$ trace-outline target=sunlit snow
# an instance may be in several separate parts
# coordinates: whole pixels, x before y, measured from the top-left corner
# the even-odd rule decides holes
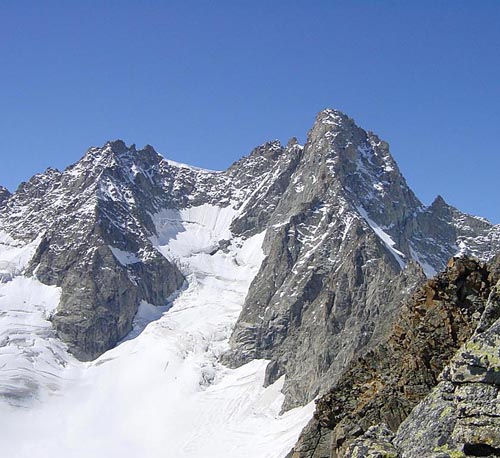
[[[141,262],[141,260],[136,254],[121,250],[115,247],[109,247],[111,250],[116,259],[123,265],[127,265],[136,263]]]
[[[228,338],[239,314],[250,283],[264,257],[261,249],[264,233],[245,240],[231,239],[231,245],[218,249],[220,240],[231,238],[229,227],[235,211],[206,206],[178,212],[165,212],[154,217],[158,234],[154,239],[157,248],[180,266],[188,280],[186,288],[172,300],[172,307],[158,310],[146,303],[141,304],[133,333],[118,346],[91,363],[64,362],[53,372],[66,382],[50,397],[49,391],[29,408],[21,409],[3,403],[0,407],[0,442],[3,456],[54,458],[82,457],[158,458],[279,458],[287,455],[314,410],[313,404],[281,414],[283,378],[270,387],[262,388],[267,361],[255,360],[237,369],[227,369],[217,359],[228,347]],[[28,286],[11,281],[5,285],[14,289],[53,288],[42,285]],[[59,299],[54,289],[54,296],[47,301],[55,307]],[[17,282],[37,282],[19,276]]]
[[[361,207],[357,207],[358,211],[379,238],[385,245],[394,257],[402,269],[405,269],[406,263],[404,259],[405,255],[400,251],[395,248],[395,243],[391,237],[378,225],[369,217],[365,209]]]

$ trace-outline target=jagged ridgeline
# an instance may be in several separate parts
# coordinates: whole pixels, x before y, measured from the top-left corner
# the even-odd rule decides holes
[[[26,247],[26,263],[16,267],[9,259],[0,259],[0,279],[23,275],[62,288],[59,303],[49,318],[59,338],[80,361],[95,360],[129,334],[140,302],[161,306],[188,281],[181,263],[158,250],[159,225],[172,225],[173,215],[208,205],[221,209],[229,229],[212,252],[238,248],[241,241],[265,232],[263,247],[265,258],[251,284],[226,351],[219,360],[234,369],[259,358],[269,360],[264,383],[269,386],[285,375],[283,411],[306,404],[321,394],[328,393],[319,403],[317,418],[308,426],[293,456],[324,457],[347,452],[353,439],[369,433],[369,426],[380,425],[380,435],[393,449],[408,439],[401,433],[394,441],[390,435],[437,382],[437,376],[457,348],[470,337],[483,310],[473,300],[464,318],[447,309],[434,310],[432,301],[413,307],[405,305],[424,280],[443,270],[451,257],[460,253],[488,262],[500,250],[500,228],[484,219],[462,213],[439,197],[429,206],[424,206],[410,189],[383,140],[357,126],[353,120],[339,111],[327,109],[319,113],[304,145],[292,138],[285,147],[277,141],[265,143],[221,173],[203,170],[166,160],[149,145],[139,150],[118,140],[89,150],[82,159],[62,172],[50,169],[23,184],[12,194],[0,186],[0,230],[3,243],[11,247]],[[428,341],[418,362],[428,369],[415,384],[398,376],[388,384],[385,378],[396,360],[404,368],[413,364],[401,347],[411,350],[425,335],[414,329],[417,317],[430,306],[432,318],[464,323],[463,329],[445,331],[445,347]],[[375,406],[365,418],[363,409],[344,415],[354,393],[361,393],[368,406]],[[483,300],[492,287],[485,269],[477,265],[485,285],[472,288]],[[472,444],[464,435],[435,446],[453,448],[456,441]],[[386,389],[393,405],[382,402]],[[335,392],[343,393],[340,402]]]

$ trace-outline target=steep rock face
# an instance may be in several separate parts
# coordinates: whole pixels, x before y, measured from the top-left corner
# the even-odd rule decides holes
[[[162,159],[149,148],[142,151],[128,150],[121,141],[106,145],[103,149],[92,148],[80,162],[62,172],[51,169],[22,185],[9,201],[4,210],[2,229],[18,240],[31,241],[38,238],[40,242],[26,273],[34,275],[43,283],[61,286],[63,291],[59,308],[52,319],[58,333],[77,357],[84,360],[92,359],[113,346],[129,332],[138,305],[142,300],[154,304],[163,305],[167,297],[182,284],[183,278],[179,271],[154,249],[148,239],[154,231],[149,215],[165,197],[152,187],[145,186],[144,175]],[[139,168],[133,175],[132,166]]]
[[[402,230],[403,238],[398,238],[398,242],[407,246],[406,250],[432,274],[445,268],[442,259],[446,260],[458,253],[476,257],[485,260],[491,260],[498,251],[500,244],[500,226],[492,226],[486,219],[465,214],[445,202],[439,195],[430,206],[416,213],[416,217],[408,221]],[[411,240],[405,243],[404,239]]]
[[[360,129],[351,119],[336,110],[325,110],[319,114],[304,146],[289,163],[296,165],[289,182],[270,218],[264,246],[267,257],[253,283],[231,340],[233,350],[224,359],[235,367],[254,358],[270,358],[267,381],[272,382],[285,373],[286,408],[308,402],[335,382],[350,362],[379,343],[396,315],[396,310],[424,278],[411,261],[416,260],[429,276],[441,269],[461,245],[485,258],[491,257],[496,247],[500,247],[499,229],[484,220],[462,214],[439,199],[429,208],[424,207],[409,188],[389,152],[388,145],[373,134]]]
[[[265,144],[253,150],[249,157],[241,159],[234,164],[225,172],[235,190],[233,194],[237,197],[243,194],[247,196],[242,202],[237,204],[238,214],[232,224],[231,228],[234,234],[249,236],[267,229],[270,225],[270,221],[276,212],[276,208],[281,204],[284,194],[289,186],[291,178],[298,166],[302,158],[303,147],[297,144],[296,139],[291,139],[285,149],[278,141]],[[252,192],[241,192],[251,187]]]
[[[291,456],[295,458],[318,457],[397,456],[401,453],[409,457],[428,456],[433,447],[438,448],[447,443],[445,430],[451,435],[449,416],[456,415],[450,406],[450,381],[441,383],[436,391],[418,405],[438,382],[440,373],[450,361],[453,369],[456,350],[467,341],[466,348],[473,346],[474,339],[468,341],[477,327],[487,327],[492,318],[492,297],[495,293],[496,275],[485,265],[470,258],[454,258],[444,272],[421,287],[410,301],[402,307],[386,341],[349,366],[338,383],[334,385],[330,392],[318,400],[315,416],[303,433]],[[412,418],[419,424],[410,427]],[[474,402],[474,396],[469,396],[468,400]],[[410,417],[401,425],[411,411]]]
[[[419,203],[404,182],[388,153],[385,145],[357,127],[351,119],[337,112],[327,111],[320,114],[301,153],[301,158],[279,203],[272,215],[265,243],[267,257],[252,286],[232,339],[234,350],[226,359],[237,365],[254,358],[271,358],[267,381],[271,382],[286,372],[287,407],[308,402],[359,351],[383,334],[383,327],[401,299],[398,291],[407,290],[414,280],[401,273],[403,255],[390,250],[373,231],[363,206],[385,209],[378,218],[388,218],[392,211],[396,218],[405,219]],[[388,182],[387,186],[404,203],[396,209],[386,206],[387,194],[377,192],[373,185],[374,180]],[[369,199],[378,200],[376,205]]]
[[[11,194],[5,187],[1,186],[0,187],[0,207],[5,203],[10,196]]]

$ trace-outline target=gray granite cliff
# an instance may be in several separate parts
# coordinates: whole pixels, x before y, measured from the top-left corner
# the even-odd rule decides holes
[[[278,204],[272,202],[264,249],[267,256],[251,287],[231,340],[232,350],[225,359],[230,365],[239,365],[255,358],[271,359],[266,382],[271,383],[285,373],[285,409],[306,403],[336,382],[350,362],[366,353],[384,338],[402,304],[425,278],[422,269],[429,276],[444,268],[448,259],[462,249],[483,259],[490,259],[499,247],[499,229],[483,219],[465,215],[438,198],[430,207],[425,207],[409,188],[390,153],[388,144],[375,135],[360,128],[349,117],[335,110],[325,110],[319,114],[304,146],[290,162],[297,165]],[[238,228],[245,227],[245,214],[237,220]]]

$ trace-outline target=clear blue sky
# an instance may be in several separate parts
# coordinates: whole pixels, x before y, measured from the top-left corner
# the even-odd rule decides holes
[[[50,166],[62,168],[78,160],[88,147],[118,138],[140,146],[149,143],[168,158],[208,168],[223,169],[262,142],[277,138],[283,141],[294,135],[303,142],[317,112],[325,107],[340,108],[366,129],[374,131],[390,143],[392,152],[415,193],[428,205],[438,193],[461,209],[500,223],[498,190],[500,171],[500,1],[306,1],[30,1],[4,0],[0,5],[0,183],[12,190],[22,181]]]

